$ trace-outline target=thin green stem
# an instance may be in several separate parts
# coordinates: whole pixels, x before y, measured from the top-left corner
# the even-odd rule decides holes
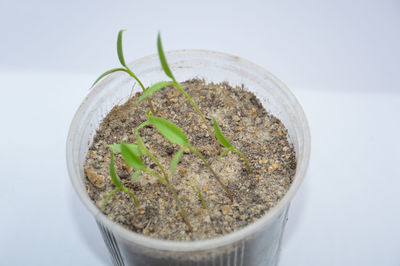
[[[101,210],[103,211],[105,206],[110,199],[114,194],[120,190],[121,190],[120,188],[116,188],[109,193],[108,194],[103,201],[103,202],[101,206]]]
[[[201,189],[197,186],[199,185],[194,186],[193,184],[189,183],[189,185],[195,193],[199,198],[201,200],[203,209],[206,209],[206,205],[205,201],[201,192]]]
[[[140,205],[136,197],[133,193],[134,192],[131,192],[128,188],[124,187],[122,187],[122,191],[123,191],[131,196],[134,200],[136,206],[138,207]]]
[[[161,171],[164,176],[165,181],[168,183],[169,183],[168,175],[166,173],[163,167],[157,159],[152,153],[148,152],[147,155],[157,164]]]
[[[214,176],[223,189],[227,194],[227,195],[232,202],[233,202],[233,197],[231,193],[228,189],[222,182],[220,178],[211,167],[207,160],[204,157],[200,152],[193,147],[194,146],[189,145],[188,148],[200,158],[206,166],[211,172]]]
[[[142,128],[146,126],[151,125],[151,121],[149,120],[142,122],[136,129],[135,128],[133,132],[135,133],[137,132]]]
[[[143,84],[136,76],[127,66],[126,68],[126,72],[136,80],[139,84],[143,91],[147,90],[146,89]],[[153,114],[156,114],[154,110],[154,108],[152,102],[150,98],[147,98],[148,103],[150,107],[150,109]]]
[[[167,182],[167,186],[173,195],[173,196],[177,202],[179,208],[181,213],[182,217],[188,226],[191,233],[192,231],[193,233],[193,228],[187,216],[186,211],[185,211],[181,202],[178,197],[176,190],[168,183]]]
[[[167,187],[173,195],[173,196],[177,202],[179,208],[181,212],[183,218],[187,224],[191,232],[193,232],[193,228],[189,220],[181,202],[179,199],[176,191],[172,186],[169,181],[168,175],[167,174],[162,166],[156,158],[152,153],[148,152],[148,156],[150,156],[153,161],[157,164],[164,176],[165,182],[166,180],[166,185]]]
[[[251,172],[251,169],[249,164],[246,158],[243,153],[238,150],[234,148],[231,150],[238,154],[242,157],[246,165],[248,172]]]
[[[144,168],[143,171],[150,174],[151,175],[157,178],[161,183],[165,185],[167,184],[166,181],[161,175],[154,171],[148,168]]]
[[[220,150],[220,146],[213,132],[207,122],[203,114],[197,105],[175,79],[173,79],[173,83],[176,88],[185,96],[190,103],[201,118],[204,124],[205,124],[210,135],[214,141],[219,152]]]
[[[193,232],[193,228],[187,216],[187,214],[183,207],[182,203],[181,202],[178,197],[176,190],[172,187],[168,180],[168,178],[164,179],[158,173],[147,168],[145,168],[144,171],[154,176],[160,180],[163,184],[167,186],[168,189],[172,194],[178,205],[178,207],[180,210],[182,217],[189,228],[190,232]]]
[[[200,190],[198,192],[199,199],[200,198],[202,203],[203,209],[206,209],[206,204],[202,194]]]

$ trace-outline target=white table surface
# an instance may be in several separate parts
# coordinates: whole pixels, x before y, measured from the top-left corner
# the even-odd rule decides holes
[[[299,265],[400,265],[400,154],[400,51],[400,1],[338,1],[324,2],[318,1],[266,3],[255,1],[199,1],[195,3],[172,1],[137,3],[126,1],[70,1],[59,3],[52,1],[0,1],[0,135],[2,151],[0,155],[1,184],[0,197],[0,265],[110,265],[108,254],[93,218],[80,202],[71,185],[66,171],[65,148],[67,131],[75,111],[88,92],[88,88],[100,72],[117,65],[115,46],[116,33],[121,28],[128,28],[124,39],[127,61],[155,52],[156,30],[162,30],[165,49],[201,48],[231,53],[250,60],[268,69],[286,83],[302,104],[310,123],[312,138],[312,153],[309,170],[304,183],[292,202],[282,247],[280,266]]]

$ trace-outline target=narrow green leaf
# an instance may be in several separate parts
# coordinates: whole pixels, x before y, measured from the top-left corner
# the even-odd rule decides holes
[[[175,173],[177,165],[179,162],[182,155],[184,151],[184,148],[180,148],[182,149],[179,149],[177,153],[174,156],[171,162],[170,167],[170,176],[173,176]]]
[[[112,73],[119,71],[123,71],[127,72],[126,69],[122,68],[115,68],[110,70],[109,70],[100,75],[95,81],[92,85],[91,88],[104,77]]]
[[[169,67],[163,50],[160,33],[158,33],[157,44],[158,52],[161,64],[164,71],[166,75],[172,79],[172,80],[176,80],[175,79]]]
[[[152,121],[148,120],[144,122],[139,125],[134,131],[135,132],[137,132],[142,128],[146,126],[151,124],[151,122]]]
[[[107,146],[109,147],[109,148],[116,152],[121,153],[121,145],[119,144],[111,144]]]
[[[125,142],[125,145],[129,146],[132,151],[139,157],[143,155],[140,151],[139,148],[139,146],[135,144],[126,144]],[[112,145],[107,145],[114,151],[119,153],[123,153],[122,152],[121,144],[110,144]]]
[[[212,116],[214,128],[215,134],[217,138],[223,146],[227,148],[231,148],[232,146],[232,144],[226,139],[221,130],[215,118],[213,117]]]
[[[134,169],[139,170],[143,169],[144,167],[143,163],[140,157],[136,154],[134,149],[132,149],[132,147],[123,142],[121,144],[121,154],[126,163]]]
[[[150,115],[149,118],[153,124],[162,135],[166,138],[173,143],[186,146],[189,145],[189,142],[186,135],[185,134],[178,126],[171,122],[167,120],[160,117]]]
[[[117,51],[119,60],[121,64],[122,65],[126,67],[127,67],[124,59],[122,47],[122,35],[125,30],[120,30],[118,34],[117,43]]]
[[[110,175],[113,182],[116,188],[122,188],[122,185],[118,177],[115,169],[114,160],[114,153],[115,152],[111,151],[110,167]]]
[[[147,154],[149,153],[143,141],[138,133],[135,134],[138,145],[139,151],[143,154]]]
[[[159,90],[169,85],[174,84],[171,82],[162,81],[157,83],[156,83],[152,85],[152,86],[145,90],[136,102],[137,103],[138,103],[147,98],[152,94],[158,90]]]
[[[137,171],[135,171],[132,175],[131,180],[134,182],[136,182],[141,175],[142,172],[139,170]]]

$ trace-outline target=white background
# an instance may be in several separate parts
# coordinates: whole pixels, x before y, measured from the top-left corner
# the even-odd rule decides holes
[[[126,28],[124,43],[127,62],[155,52],[156,34],[160,29],[166,50],[199,48],[229,53],[245,58],[266,68],[287,84],[302,104],[310,123],[312,138],[312,153],[310,167],[304,183],[292,203],[283,243],[280,265],[400,265],[400,169],[399,141],[400,131],[400,1],[198,1],[32,1],[0,1],[0,138],[1,142],[0,165],[0,265],[109,265],[110,261],[94,220],[79,201],[68,178],[65,160],[65,143],[69,125],[76,110],[94,79],[105,70],[118,65],[115,46],[118,29]]]

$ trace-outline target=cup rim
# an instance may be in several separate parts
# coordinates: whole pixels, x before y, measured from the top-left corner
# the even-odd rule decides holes
[[[103,85],[118,77],[116,74],[114,77],[109,76],[97,84],[85,98],[76,112],[70,126],[67,141],[67,166],[71,182],[80,199],[93,215],[101,224],[115,233],[118,237],[142,246],[148,248],[170,251],[184,251],[207,250],[231,244],[244,239],[256,233],[273,221],[289,204],[303,181],[309,163],[311,144],[309,126],[303,110],[297,99],[285,84],[268,71],[258,65],[240,57],[225,53],[207,50],[191,49],[168,51],[166,57],[177,55],[194,54],[217,57],[238,63],[256,71],[276,83],[285,95],[293,105],[298,117],[303,123],[304,150],[308,150],[303,155],[302,165],[296,169],[294,180],[289,189],[276,205],[260,218],[256,221],[240,229],[217,238],[189,241],[181,241],[158,239],[140,234],[127,229],[111,220],[99,210],[89,197],[86,191],[80,191],[79,180],[79,175],[72,159],[72,148],[71,141],[73,133],[74,124],[78,123],[88,102],[102,89]],[[159,55],[153,54],[133,61],[129,65],[139,64],[152,60]]]

